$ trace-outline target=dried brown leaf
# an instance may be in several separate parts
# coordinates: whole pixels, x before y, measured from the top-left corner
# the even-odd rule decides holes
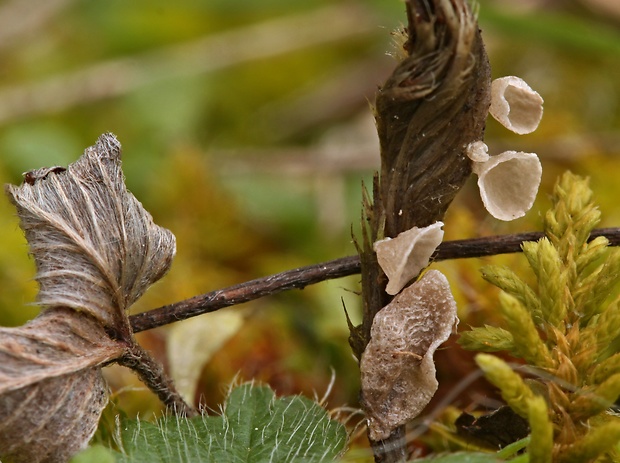
[[[38,300],[41,305],[49,307],[64,306],[87,312],[108,327],[120,329],[126,324],[123,311],[139,298],[149,286],[165,274],[175,254],[175,239],[172,233],[154,224],[151,216],[125,187],[120,158],[121,154],[120,144],[113,134],[104,134],[97,140],[96,145],[85,150],[84,155],[65,170],[61,168],[45,169],[30,173],[30,180],[19,186],[7,185],[7,193],[17,208],[21,223],[37,266],[37,280],[40,286]]]
[[[81,314],[69,309],[53,309],[44,312],[36,318],[22,327],[10,328],[0,328],[0,394],[2,394],[32,385],[43,380],[81,371],[117,358],[124,352],[125,345],[109,338],[99,322],[85,314]]]
[[[409,56],[402,60],[378,92],[375,105],[376,120],[381,149],[381,175],[380,190],[374,194],[375,203],[381,200],[385,215],[384,237],[393,237],[414,226],[423,227],[442,220],[449,205],[471,173],[471,161],[467,156],[467,145],[482,139],[490,102],[490,68],[476,19],[467,2],[462,0],[411,0],[406,2],[408,15],[408,39],[404,47]]]
[[[107,402],[107,388],[99,367],[44,380],[30,387],[19,389],[2,395],[0,402],[0,457],[7,463],[58,463],[65,462],[78,451],[85,447],[97,428],[101,413]]]
[[[22,327],[0,329],[0,458],[11,463],[65,462],[91,439],[107,400],[107,388],[101,373],[101,366],[141,350],[133,339],[125,310],[168,270],[175,252],[175,239],[171,232],[155,225],[150,215],[125,187],[120,160],[120,145],[112,134],[104,134],[77,161],[66,168],[58,167],[40,169],[27,173],[22,186],[7,185],[7,193],[15,206],[37,267],[37,279],[41,288],[37,300],[45,309],[39,316]],[[161,394],[174,397],[174,391],[166,389]]]
[[[0,329],[0,457],[6,462],[20,463],[63,462],[86,445],[95,431],[102,411],[107,402],[107,388],[98,365],[117,358],[124,352],[125,345],[109,338],[98,321],[88,315],[66,308],[48,309],[23,327]]]

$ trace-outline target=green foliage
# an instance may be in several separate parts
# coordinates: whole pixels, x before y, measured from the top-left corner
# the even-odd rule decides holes
[[[70,463],[115,463],[116,461],[112,451],[105,447],[101,445],[95,445],[81,452],[70,460]]]
[[[201,416],[189,419],[172,416],[166,416],[154,423],[137,420],[122,421],[117,443],[123,452],[106,451],[114,457],[110,461],[99,455],[100,447],[91,448],[74,459],[72,463],[80,463],[95,455],[102,462],[113,461],[117,463],[164,462],[176,463],[279,462],[311,463],[333,461],[344,449],[347,438],[344,427],[329,418],[328,413],[315,402],[300,396],[293,396],[276,399],[274,392],[269,388],[245,384],[232,390],[224,406],[224,413],[220,416]]]
[[[537,242],[523,243],[523,250],[537,281],[536,289],[531,288],[510,270],[492,267],[485,269],[484,278],[502,289],[499,300],[506,329],[484,326],[463,334],[459,342],[466,348],[489,352],[502,350],[522,359],[528,364],[530,372],[538,372],[538,379],[527,384],[503,359],[486,354],[479,354],[475,359],[489,381],[499,388],[503,398],[514,411],[529,421],[532,436],[528,449],[529,462],[586,462],[604,458],[608,461],[619,461],[617,444],[620,439],[620,418],[606,412],[620,395],[620,358],[613,347],[620,336],[620,313],[617,300],[611,298],[620,274],[620,252],[607,250],[608,240],[602,237],[589,241],[590,234],[600,220],[600,213],[593,201],[587,180],[566,172],[555,185],[552,207],[545,216],[545,237]]]

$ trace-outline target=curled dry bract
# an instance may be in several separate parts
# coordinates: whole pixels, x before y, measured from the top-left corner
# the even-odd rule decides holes
[[[175,252],[175,237],[171,232],[154,224],[151,216],[125,187],[121,164],[121,146],[113,134],[104,134],[97,140],[96,145],[88,148],[80,159],[63,170],[45,170],[45,175],[35,175],[32,180],[19,186],[7,185],[7,192],[18,211],[21,226],[24,231],[37,267],[37,278],[40,288],[37,300],[45,307],[64,306],[87,312],[106,326],[117,328],[123,323],[124,311],[143,294],[147,287],[162,277],[169,268]]]
[[[377,441],[386,439],[392,430],[418,416],[433,396],[438,386],[435,376],[436,371],[433,359],[434,352],[449,336],[457,322],[456,305],[446,278],[440,271],[429,270],[420,280],[406,288],[375,316],[371,330],[371,339],[362,356],[360,365],[363,396],[371,440]]]
[[[87,444],[97,427],[100,415],[107,402],[107,388],[98,365],[117,357],[123,352],[123,345],[110,339],[97,321],[82,314],[77,315],[70,309],[47,310],[24,326],[13,328],[0,328],[0,456],[3,460],[16,463],[63,462]]]
[[[395,295],[412,279],[418,275],[422,269],[428,266],[430,258],[443,239],[443,222],[437,222],[424,228],[415,227],[401,233],[393,239],[388,238],[375,242],[374,249],[377,254],[377,259],[379,264],[389,280],[386,290],[387,294]]]
[[[96,429],[101,413],[107,402],[107,387],[101,373],[101,366],[120,358],[133,341],[125,309],[168,270],[175,251],[175,240],[172,233],[153,224],[152,218],[126,189],[120,163],[120,145],[112,134],[104,134],[81,158],[66,169],[57,167],[28,172],[22,186],[7,185],[7,194],[17,208],[21,227],[24,231],[35,261],[40,289],[37,299],[44,309],[39,316],[22,327],[0,329],[0,460],[15,463],[64,463],[89,441]]]
[[[481,197],[485,207],[490,214],[500,220],[509,221],[523,216],[532,206],[539,188],[542,175],[542,166],[536,154],[512,151],[507,151],[496,156],[491,156],[487,162],[474,163],[473,170],[478,176],[478,184]]]
[[[492,82],[491,91],[491,104],[489,112],[499,122],[510,130],[518,134],[527,134],[533,132],[538,126],[542,117],[543,111],[543,100],[541,96],[529,86],[526,82],[519,78],[514,76],[509,76],[497,79]]]

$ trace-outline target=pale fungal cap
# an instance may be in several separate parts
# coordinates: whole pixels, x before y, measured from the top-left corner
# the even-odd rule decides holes
[[[379,264],[389,280],[385,291],[391,295],[397,294],[410,280],[418,275],[429,263],[430,258],[442,240],[444,235],[442,222],[437,222],[424,228],[414,227],[407,231],[400,233],[397,237],[380,240],[374,243],[374,249],[377,254],[377,259]]]
[[[395,428],[410,421],[421,413],[435,393],[438,386],[433,355],[437,348],[446,341],[458,322],[456,306],[447,278],[438,270],[428,270],[421,279],[406,288],[376,314],[371,329],[371,339],[362,355],[360,363],[362,396],[367,414],[369,433],[373,441],[385,440]]]
[[[543,98],[524,81],[517,77],[511,76],[496,79],[492,82],[491,89],[491,104],[489,112],[500,123],[510,130],[518,134],[527,134],[533,132],[538,126],[542,117],[543,111]]]
[[[467,146],[466,151],[467,155],[472,161],[477,162],[486,162],[489,158],[488,147],[483,141],[479,140],[471,143]]]
[[[536,154],[512,151],[507,151],[496,156],[492,156],[488,161],[480,163],[474,163],[473,170],[478,176],[478,185],[483,203],[488,212],[494,217],[501,220],[508,221],[521,217],[531,208],[537,193],[540,184],[542,173],[542,166]]]

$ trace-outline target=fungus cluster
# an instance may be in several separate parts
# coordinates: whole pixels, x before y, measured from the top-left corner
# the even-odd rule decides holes
[[[523,216],[533,205],[542,177],[542,166],[536,154],[513,151],[507,151],[495,156],[489,156],[486,144],[481,141],[476,141],[467,146],[467,154],[473,162],[472,171],[477,174],[481,198],[486,209],[492,216],[500,220],[509,221]],[[491,104],[489,112],[496,120],[510,130],[518,134],[529,134],[538,128],[543,112],[543,98],[519,77],[509,76],[494,80],[491,87]]]
[[[368,417],[369,435],[374,440],[387,439],[392,430],[417,416],[428,403],[437,389],[433,356],[436,348],[446,340],[458,322],[455,303],[446,277],[439,271],[429,270],[418,280],[410,284],[429,264],[430,259],[443,238],[443,223],[438,221],[426,227],[413,227],[393,237],[376,241],[373,246],[379,265],[389,280],[385,292],[396,297],[375,315],[371,329],[371,338],[361,357],[360,363],[363,397]],[[473,161],[472,171],[478,175],[478,184],[484,205],[491,215],[498,219],[508,221],[521,217],[532,207],[541,180],[542,166],[536,154],[510,150],[490,157],[487,145],[481,140],[469,144],[466,149],[468,157]],[[521,79],[511,76],[495,80],[492,84],[490,114],[508,129],[520,134],[530,133],[536,129],[542,117],[542,98]]]
[[[431,257],[443,238],[443,222],[436,222],[426,227],[413,227],[395,237],[377,241],[374,245],[378,263],[388,278],[387,293],[396,296],[375,315],[371,329],[371,338],[361,357],[360,365],[363,396],[371,440],[386,440],[392,430],[416,417],[424,408],[436,392],[438,385],[433,357],[435,350],[447,339],[458,322],[456,304],[445,276],[437,270],[429,270],[418,280],[410,284],[429,263]]]

